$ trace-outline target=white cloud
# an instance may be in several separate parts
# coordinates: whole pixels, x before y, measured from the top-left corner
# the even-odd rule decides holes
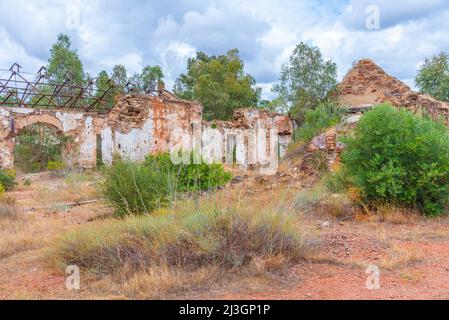
[[[28,71],[34,71],[48,60],[50,46],[55,42],[58,33],[63,32],[70,35],[88,72],[95,74],[104,69],[110,71],[115,63],[125,64],[130,74],[139,71],[145,65],[160,64],[164,69],[167,85],[171,86],[178,75],[185,71],[186,60],[200,50],[210,54],[221,54],[234,47],[239,48],[247,71],[254,75],[260,86],[264,88],[264,97],[271,97],[270,89],[279,76],[281,65],[287,61],[296,44],[303,41],[320,47],[325,57],[334,60],[338,65],[341,78],[356,59],[371,57],[389,72],[411,84],[418,66],[427,57],[449,49],[449,4],[443,0],[428,0],[424,2],[416,0],[378,0],[340,1],[288,0],[277,2],[273,0],[246,1],[234,0],[227,1],[209,0],[187,1],[164,0],[142,0],[138,2],[126,2],[118,0],[70,0],[0,1],[0,68],[8,67],[17,60]],[[370,31],[365,28],[366,8],[370,4],[379,5],[381,17],[381,30]],[[348,11],[348,5],[353,9]]]

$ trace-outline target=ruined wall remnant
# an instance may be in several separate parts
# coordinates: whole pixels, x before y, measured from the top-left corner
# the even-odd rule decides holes
[[[202,113],[202,107],[197,103],[182,100],[165,92],[159,96],[143,95],[129,95],[121,97],[118,101],[115,108],[110,112],[106,126],[102,131],[102,148],[103,160],[107,163],[111,163],[114,154],[118,154],[127,159],[134,161],[142,161],[149,153],[164,152],[175,149],[191,150],[200,144]]]
[[[24,128],[35,123],[41,123],[57,128],[60,133],[73,138],[63,157],[68,167],[93,168],[97,164],[97,152],[101,152],[101,159],[108,164],[112,163],[115,154],[132,161],[142,161],[150,154],[161,152],[197,150],[210,162],[232,163],[247,169],[258,169],[263,173],[273,173],[272,164],[285,153],[293,132],[292,124],[287,116],[254,109],[243,109],[236,111],[235,121],[206,123],[202,119],[202,105],[181,99],[162,89],[159,95],[128,95],[119,97],[114,108],[108,114],[54,109],[42,110],[20,107],[0,107],[0,167],[5,168],[12,168],[14,164],[13,156],[14,152],[15,137]]]
[[[12,168],[14,164],[14,155],[15,137],[26,127],[38,123],[56,128],[59,133],[66,136],[71,137],[69,145],[65,148],[63,156],[67,165],[72,167],[93,168],[96,164],[96,152],[95,148],[96,132],[94,121],[95,116],[97,119],[97,124],[103,122],[102,117],[96,114],[92,114],[74,111],[52,110],[42,110],[14,107],[0,107],[0,166],[3,168]]]
[[[371,60],[365,59],[358,62],[347,74],[339,86],[339,101],[341,105],[356,107],[362,105],[373,105],[385,102],[388,102],[397,107],[404,107],[416,113],[426,113],[437,119],[443,118],[449,127],[449,103],[439,101],[427,95],[412,91],[409,87],[397,79],[389,75]]]
[[[358,62],[348,73],[339,85],[339,102],[341,106],[349,107],[349,113],[345,118],[342,124],[331,129],[313,139],[306,149],[300,169],[303,172],[312,174],[316,173],[316,159],[322,156],[326,162],[327,169],[330,170],[337,167],[340,161],[340,155],[345,147],[339,141],[339,137],[345,135],[356,126],[363,113],[377,104],[387,102],[396,107],[403,107],[408,109],[413,112],[420,114],[424,113],[431,116],[435,119],[443,119],[449,127],[449,103],[439,101],[427,95],[412,91],[409,87],[397,79],[389,75],[371,60],[366,59]]]
[[[230,164],[234,163],[242,167],[257,170],[263,174],[272,174],[276,173],[277,167],[277,160],[285,155],[288,145],[291,141],[293,132],[293,127],[292,123],[288,117],[284,115],[273,113],[258,109],[238,109],[235,112],[233,121],[216,121],[203,123],[202,138],[202,144],[203,154],[206,159],[211,162],[222,162]]]

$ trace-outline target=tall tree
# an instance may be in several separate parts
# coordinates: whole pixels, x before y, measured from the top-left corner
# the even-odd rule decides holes
[[[48,62],[48,75],[53,82],[60,84],[66,80],[66,76],[70,78],[76,84],[83,85],[85,76],[83,65],[76,50],[71,48],[71,40],[69,36],[64,34],[59,34],[57,41],[52,47],[50,51],[51,55]]]
[[[107,84],[110,79],[109,76],[106,71],[102,70],[98,75],[95,84],[96,87],[99,92],[96,94],[98,94],[105,91],[109,88],[109,85]]]
[[[449,101],[449,55],[443,52],[438,55],[425,59],[425,63],[423,65],[419,70],[417,75],[415,79],[415,82],[420,91],[426,94],[430,95],[439,100],[444,101]]]
[[[128,77],[126,68],[122,65],[118,65],[114,66],[112,71],[111,78],[119,92],[124,93],[125,91],[125,87],[128,82]]]
[[[204,108],[204,115],[206,119],[229,120],[233,115],[235,109],[245,107],[257,107],[262,89],[255,87],[256,81],[251,75],[244,73],[244,64],[240,57],[238,49],[234,49],[227,52],[227,54],[218,56],[209,56],[202,52],[198,52],[196,58],[189,58],[187,66],[187,74],[182,74],[176,81],[174,90],[177,95],[184,99],[200,101]]]
[[[335,63],[331,61],[325,61],[322,56],[320,49],[301,42],[295,49],[288,62],[282,66],[280,79],[278,84],[274,86],[273,91],[278,94],[279,101],[282,101],[283,109],[289,111],[292,116],[298,123],[302,123],[304,116],[306,110],[314,108],[329,97],[331,92],[335,90],[337,83],[337,67]]]
[[[134,92],[137,93],[142,94],[146,92],[156,90],[159,81],[163,80],[164,76],[161,67],[156,65],[157,66],[147,66],[143,68],[142,73],[136,73],[131,77],[127,81],[134,86]]]

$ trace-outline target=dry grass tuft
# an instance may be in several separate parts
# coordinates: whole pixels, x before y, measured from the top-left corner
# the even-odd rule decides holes
[[[79,174],[72,174],[65,178],[65,183],[59,183],[52,185],[45,185],[37,187],[37,192],[40,200],[48,205],[49,208],[56,209],[60,208],[63,212],[67,203],[77,203],[94,199],[101,197],[96,183],[88,180],[89,178]]]
[[[11,220],[18,220],[19,218],[19,212],[15,198],[0,196],[0,220],[8,219]]]
[[[299,229],[296,215],[288,213],[286,205],[280,204],[262,209],[249,206],[243,202],[223,206],[215,199],[197,201],[188,200],[177,203],[175,207],[148,217],[130,217],[123,220],[107,220],[77,229],[58,240],[51,255],[58,266],[76,265],[91,274],[102,277],[114,292],[123,292],[129,298],[153,295],[158,296],[177,291],[196,288],[198,283],[215,282],[223,273],[261,275],[281,268],[290,262],[297,261],[303,258],[306,251],[303,232]]]
[[[319,184],[309,190],[305,190],[298,193],[295,201],[297,210],[306,214],[309,213],[313,213],[314,215],[337,218],[345,218],[354,216],[355,212],[354,206],[348,197],[342,194],[333,194],[328,192],[325,187]]]
[[[36,246],[36,239],[29,231],[27,227],[27,219],[20,211],[14,198],[4,198],[4,197],[0,199],[0,259],[6,258],[20,252],[28,250]]]
[[[382,206],[377,209],[376,215],[379,222],[382,222],[394,224],[411,224],[415,223],[421,219],[419,212],[415,210],[393,206]]]
[[[153,267],[138,272],[134,272],[130,274],[125,270],[119,271],[118,274],[109,276],[92,285],[92,289],[104,295],[111,295],[127,299],[150,300],[166,299],[184,292],[200,291],[205,287],[210,287],[216,282],[220,280],[221,273],[218,267],[209,266],[192,271],[187,271],[183,269],[170,267],[164,264],[163,266]]]
[[[392,270],[408,266],[412,264],[417,263],[422,261],[422,255],[419,250],[413,247],[405,247],[393,246],[391,251],[389,253],[388,257],[384,258],[380,261],[380,265],[382,269]]]

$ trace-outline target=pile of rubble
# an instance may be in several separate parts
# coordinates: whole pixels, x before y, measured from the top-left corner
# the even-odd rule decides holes
[[[397,107],[404,107],[416,113],[424,113],[429,115],[436,119],[443,118],[449,127],[449,104],[445,102],[439,101],[427,95],[412,91],[409,87],[397,79],[389,75],[371,60],[365,59],[359,61],[348,73],[339,85],[339,103],[343,106],[354,108],[365,105],[373,105],[385,102],[388,102]]]

